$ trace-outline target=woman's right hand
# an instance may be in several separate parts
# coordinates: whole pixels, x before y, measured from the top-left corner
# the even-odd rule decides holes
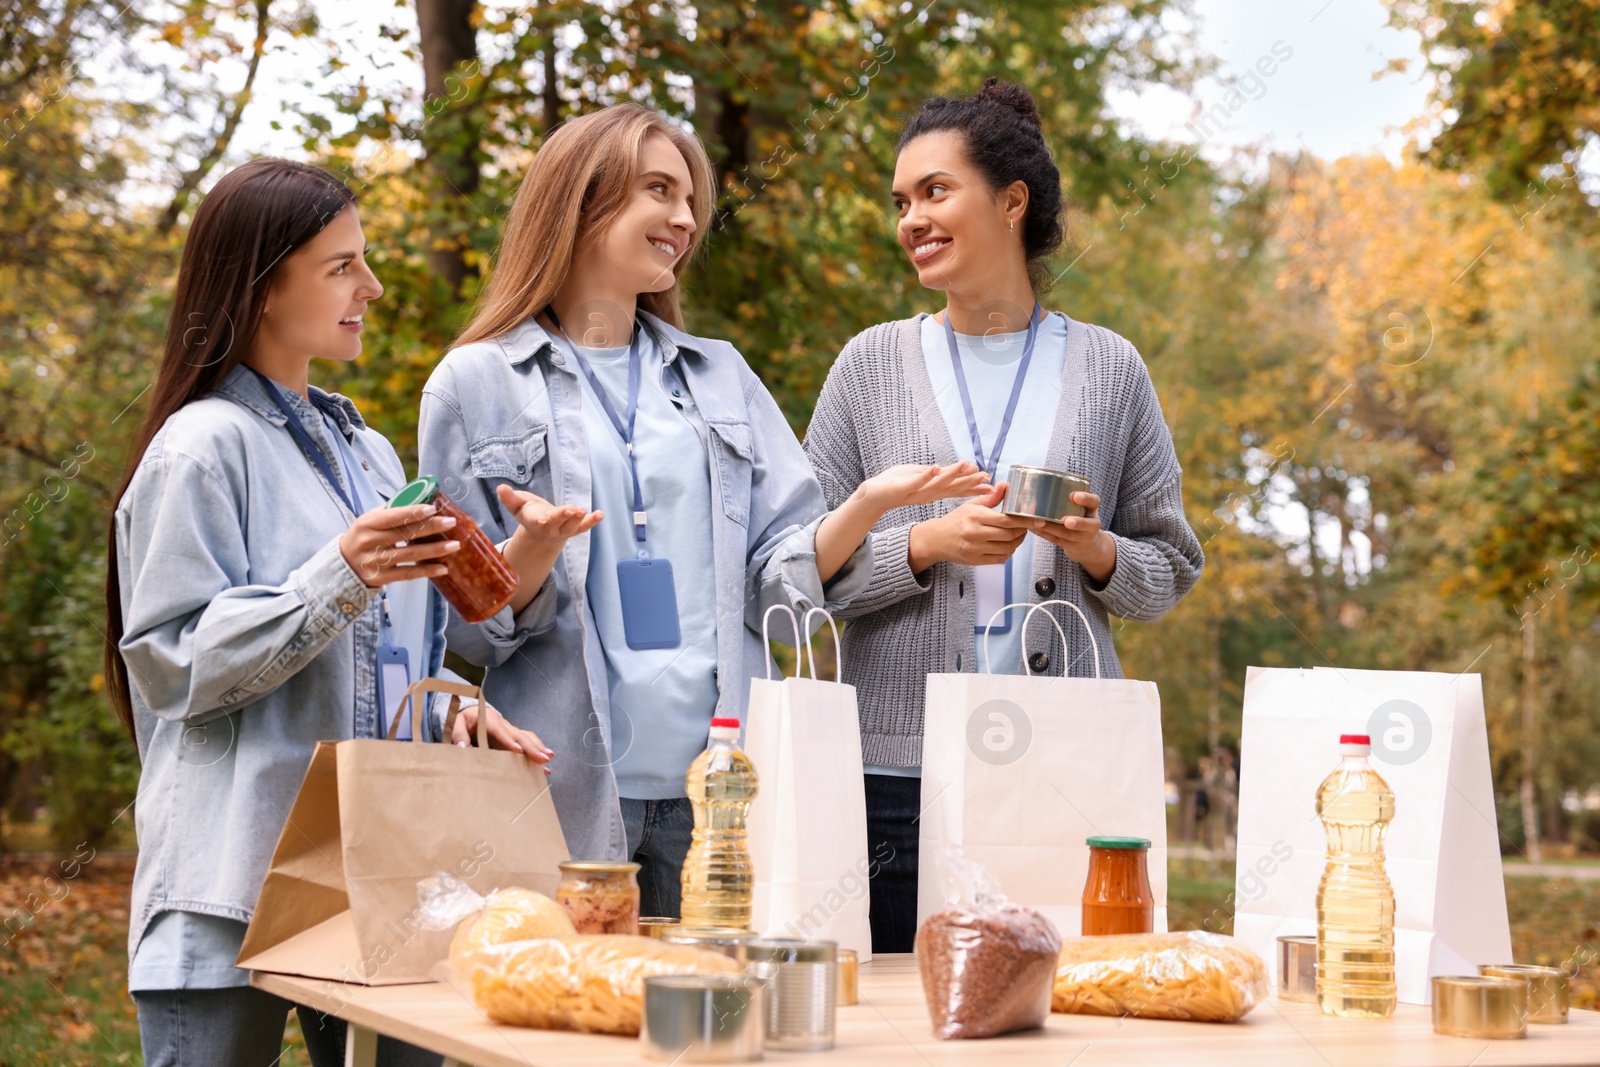
[[[1008,484],[1003,482],[938,518],[915,524],[910,531],[908,560],[912,573],[919,573],[935,563],[945,561],[975,566],[1002,563],[1015,552],[1028,532],[1026,526],[997,510],[996,506],[1004,499]]]
[[[500,501],[513,516],[518,524],[515,537],[528,539],[534,545],[558,552],[567,539],[592,529],[604,516],[600,511],[588,511],[577,505],[555,505],[534,493],[516,490],[503,484],[496,489]]]
[[[456,525],[455,518],[438,515],[436,505],[423,504],[403,508],[377,507],[358,517],[339,539],[340,551],[347,563],[369,588],[376,588],[393,582],[443,576],[447,570],[440,560],[460,550],[460,542],[453,540],[424,541],[418,544],[416,539],[445,533]]]

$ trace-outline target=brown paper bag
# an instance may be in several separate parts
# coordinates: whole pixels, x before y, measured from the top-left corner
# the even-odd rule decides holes
[[[483,894],[495,888],[523,887],[554,896],[559,878],[558,864],[569,857],[543,769],[520,753],[488,749],[484,716],[478,716],[477,747],[367,739],[319,743],[277,845],[238,960],[240,967],[372,985],[429,981],[429,969],[446,955],[453,930],[424,930],[419,921],[417,882],[445,870]],[[414,739],[422,737],[420,695],[435,691],[452,695],[444,736],[449,736],[464,696],[482,701],[478,688],[426,678],[411,685],[387,733],[393,739],[407,699],[412,701]]]

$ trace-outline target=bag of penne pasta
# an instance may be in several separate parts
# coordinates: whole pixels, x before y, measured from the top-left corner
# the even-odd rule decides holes
[[[1233,938],[1199,931],[1079,937],[1063,939],[1054,984],[1051,1010],[1056,1012],[1200,1021],[1236,1022],[1269,994],[1266,967],[1258,955],[1238,945]]]
[[[637,1035],[640,1029],[645,978],[666,975],[699,974],[740,974],[739,964],[725,955],[694,946],[669,944],[651,938],[623,935],[584,935],[507,942],[466,952],[451,959],[455,983],[466,983],[477,1006],[495,1023],[590,1033]]]

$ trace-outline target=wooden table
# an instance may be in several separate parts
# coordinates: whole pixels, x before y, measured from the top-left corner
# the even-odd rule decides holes
[[[941,1042],[933,1038],[913,956],[883,955],[860,967],[860,1004],[838,1009],[836,1048],[825,1053],[767,1051],[767,1061],[854,1067],[996,1063],[1009,1067],[1207,1067],[1283,1067],[1302,1064],[1318,1067],[1472,1067],[1600,1063],[1600,1012],[1574,1011],[1568,1025],[1530,1025],[1526,1040],[1489,1041],[1439,1036],[1432,1032],[1430,1009],[1402,1004],[1392,1020],[1346,1020],[1323,1016],[1314,1004],[1268,1001],[1235,1025],[1052,1014],[1045,1029],[995,1039]],[[463,994],[441,984],[364,987],[257,971],[250,976],[253,986],[343,1018],[351,1025],[346,1067],[372,1067],[377,1034],[389,1035],[477,1067],[639,1066],[645,1064],[638,1039],[544,1031],[490,1024]]]

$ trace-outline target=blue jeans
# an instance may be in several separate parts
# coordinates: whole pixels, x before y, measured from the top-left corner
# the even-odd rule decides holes
[[[297,1010],[313,1067],[343,1067],[347,1027],[344,1021],[248,986],[217,989],[178,989],[135,993],[145,1067],[272,1067],[279,1062],[283,1049],[283,1036],[289,1009]],[[439,1067],[443,1057],[387,1037],[378,1038],[377,1063],[382,1067]]]
[[[692,806],[687,798],[644,800],[622,798],[620,802],[629,857],[642,865],[638,877],[641,893],[641,916],[677,918],[681,915],[681,885],[682,869],[691,841],[694,824]]]
[[[888,855],[870,879],[870,923],[874,953],[912,953],[917,927],[918,861],[921,778],[866,773],[865,786],[869,853],[874,856]]]

